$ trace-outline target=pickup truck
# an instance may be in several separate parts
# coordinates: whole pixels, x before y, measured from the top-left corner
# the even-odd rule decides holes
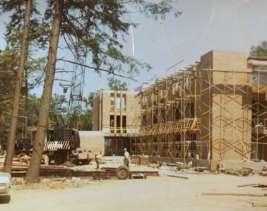
[[[11,188],[12,183],[11,180],[11,175],[9,173],[1,172],[0,173],[0,203],[9,203],[10,199],[10,195],[8,195],[9,192]]]
[[[83,164],[89,164],[91,161],[93,157],[91,152],[86,150],[78,149],[77,150],[73,150],[72,153],[74,155],[72,159],[71,158],[71,163],[75,164],[79,164],[80,161]]]

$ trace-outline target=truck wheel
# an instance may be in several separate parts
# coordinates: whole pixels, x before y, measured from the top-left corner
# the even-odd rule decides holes
[[[56,165],[63,164],[64,161],[63,154],[57,153],[54,155],[54,161]]]
[[[116,171],[116,175],[118,179],[123,180],[127,179],[129,176],[129,168],[127,166],[123,165],[121,166],[119,166]]]

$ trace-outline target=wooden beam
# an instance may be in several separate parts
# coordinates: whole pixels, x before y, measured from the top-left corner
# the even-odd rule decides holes
[[[168,177],[172,177],[186,179],[190,179],[187,177],[181,176],[171,175],[167,175]]]
[[[208,195],[223,196],[227,196],[225,195],[234,196],[243,196],[258,197],[263,197],[267,196],[267,194],[258,194],[242,193],[202,193],[202,195]]]

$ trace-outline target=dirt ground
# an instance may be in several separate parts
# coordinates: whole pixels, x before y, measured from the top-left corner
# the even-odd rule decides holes
[[[229,196],[210,196],[202,195],[202,193],[239,193],[262,194],[267,192],[258,187],[237,187],[237,185],[252,183],[267,182],[267,177],[263,177],[256,174],[252,176],[242,177],[222,174],[200,173],[182,173],[171,168],[166,167],[159,169],[160,176],[156,177],[147,177],[147,179],[136,179],[120,180],[116,179],[99,181],[91,178],[81,178],[81,180],[71,180],[71,178],[64,180],[60,180],[48,178],[43,178],[40,184],[24,185],[22,179],[18,178],[13,178],[13,185],[10,192],[11,200],[8,204],[1,203],[1,196],[0,199],[0,209],[7,211],[28,210],[26,211],[71,210],[78,210],[76,211],[91,210],[98,211],[111,210],[122,211],[151,210],[155,211],[172,210],[192,211],[197,210],[211,211],[248,210],[255,210],[260,211],[267,210],[267,207],[252,207],[252,202],[267,203],[267,197]],[[184,179],[172,177],[168,177],[169,174],[187,177],[189,179]],[[88,168],[95,167],[93,162]]]

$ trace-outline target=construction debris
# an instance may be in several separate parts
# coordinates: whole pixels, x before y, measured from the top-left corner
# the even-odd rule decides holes
[[[71,167],[75,167],[75,164],[73,164],[69,161],[67,161],[63,164],[62,165],[62,166]]]
[[[195,167],[194,170],[200,172],[208,171],[208,167]]]
[[[177,164],[177,170],[186,169],[187,165],[187,163],[179,162],[175,163]]]
[[[143,155],[132,155],[131,158],[131,163],[133,164],[144,165],[148,165],[150,164],[149,160],[149,156]]]
[[[242,167],[242,169],[225,169],[225,173],[227,174],[240,176],[244,176],[253,175],[254,173],[254,169],[252,168],[246,167]]]
[[[221,161],[222,160],[218,160],[217,165],[216,163],[216,168],[218,172],[221,172],[222,168],[223,170],[223,165]]]
[[[162,165],[160,164],[158,164],[150,163],[146,166],[154,168],[158,168]]]

